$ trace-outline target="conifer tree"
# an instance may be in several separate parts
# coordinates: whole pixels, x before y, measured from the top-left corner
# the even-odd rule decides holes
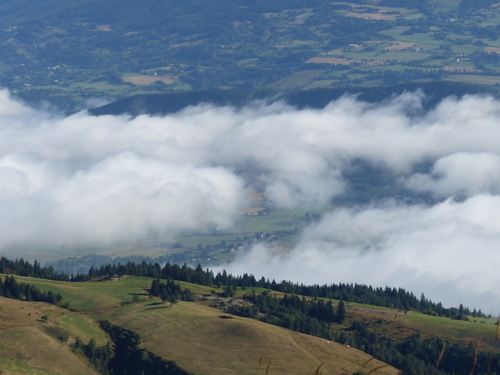
[[[339,302],[337,311],[336,318],[337,323],[341,324],[344,323],[346,316],[346,312],[344,303],[342,299]]]

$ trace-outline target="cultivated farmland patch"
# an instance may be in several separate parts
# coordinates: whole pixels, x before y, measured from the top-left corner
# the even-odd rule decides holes
[[[307,63],[323,63],[335,65],[346,65],[359,64],[363,62],[360,60],[351,60],[343,58],[322,57],[316,57],[308,60],[307,59]]]
[[[108,32],[113,31],[113,30],[110,25],[98,25],[96,28],[97,31],[101,31]]]
[[[490,53],[495,53],[500,54],[500,48],[496,47],[485,47],[485,52]]]
[[[192,46],[196,46],[202,44],[207,40],[205,39],[201,39],[203,40],[198,40],[186,42],[175,44],[171,45],[171,48],[175,48]]]
[[[450,72],[472,73],[477,72],[481,72],[483,71],[475,68],[476,67],[458,66],[446,66],[442,69],[445,71]]]
[[[370,20],[385,20],[396,17],[398,15],[379,13],[364,13],[350,12],[346,14],[346,16],[360,18]]]
[[[403,50],[411,48],[415,46],[416,44],[417,43],[408,42],[398,41],[396,42],[390,46],[384,48],[384,49],[389,50]]]
[[[307,63],[317,63],[337,65],[347,65],[345,66],[354,65],[361,65],[368,66],[383,65],[383,62],[371,61],[366,61],[351,59],[342,58],[326,57],[316,57],[308,60],[307,59]]]
[[[170,77],[166,77],[150,75],[137,75],[135,76],[122,77],[123,81],[131,83],[135,85],[149,85],[159,81],[168,84],[172,84],[174,80]]]

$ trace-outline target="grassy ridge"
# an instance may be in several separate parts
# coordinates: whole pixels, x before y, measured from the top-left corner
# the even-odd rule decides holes
[[[109,319],[141,334],[146,348],[168,359],[174,359],[182,366],[195,373],[237,374],[264,372],[269,364],[273,374],[312,373],[323,362],[322,374],[340,374],[345,370],[353,372],[359,370],[370,357],[362,352],[320,339],[304,335],[245,318],[221,319],[219,310],[199,304],[178,302],[171,309],[155,300],[145,300],[140,302],[102,311],[92,317],[96,319]],[[75,313],[47,304],[18,301],[0,298],[0,322],[11,322],[10,327],[0,328],[2,337],[10,337],[0,343],[0,367],[6,374],[94,374],[94,372],[72,354],[66,344],[53,337],[62,333],[88,341],[91,337],[100,345],[106,343],[106,338],[89,316]],[[127,277],[117,282],[93,282],[81,283],[77,288],[69,289],[67,283],[60,284],[41,281],[36,284],[70,293],[76,290],[83,296],[93,294],[99,300],[101,291],[109,296],[109,289],[116,292],[115,298],[120,299],[123,294],[122,289],[132,292],[144,284],[145,278]],[[54,361],[68,367],[61,369],[48,366]],[[388,368],[380,374],[397,374],[396,370]],[[43,314],[49,317],[48,323],[44,323],[39,319]],[[203,293],[205,288],[199,289],[194,285],[183,284]],[[22,278],[24,282],[30,282],[30,278]],[[72,361],[73,365],[69,366],[66,361]],[[35,352],[40,358],[33,358]],[[258,361],[262,355],[261,366]],[[374,366],[379,362],[372,361]]]
[[[150,301],[130,305],[124,308],[102,313],[98,317],[109,319],[114,323],[136,332],[141,332],[144,347],[166,358],[174,358],[180,366],[194,373],[213,374],[247,374],[264,373],[267,366],[271,362],[270,371],[271,374],[312,373],[322,363],[321,371],[325,374],[353,373],[360,370],[362,366],[369,358],[366,354],[326,340],[304,335],[246,318],[220,319],[221,311],[197,303],[179,302],[171,307]],[[390,367],[378,372],[380,374],[395,374],[398,372]],[[373,361],[368,370],[377,366],[381,362]],[[262,355],[262,363],[258,365]]]
[[[20,281],[32,283],[42,290],[60,293],[63,297],[63,302],[68,302],[71,308],[82,310],[96,310],[119,306],[123,303],[130,303],[134,295],[138,295],[139,299],[145,299],[148,294],[147,290],[151,285],[153,278],[131,276],[126,276],[117,280],[92,281],[80,283],[58,282],[25,277],[17,277]],[[356,303],[347,303],[346,306],[351,313],[358,311],[364,312],[363,318],[372,316],[373,321],[382,317],[390,319],[397,313],[399,323],[413,330],[417,330],[452,340],[475,341],[480,337],[485,344],[493,346],[496,328],[494,320],[483,323],[484,319],[478,319],[478,322],[474,322],[472,316],[470,322],[461,321],[431,316],[414,312],[404,315],[393,309]],[[212,290],[219,292],[223,290],[214,287],[197,285],[185,282],[179,282],[182,288],[189,288],[196,294],[210,294]],[[254,290],[258,293],[265,290],[260,288],[249,288],[246,290],[238,289],[237,295]],[[278,296],[283,293],[271,293]],[[82,325],[87,323],[77,323]]]
[[[222,311],[202,304],[190,302],[179,302],[171,307],[168,303],[145,297],[153,279],[144,277],[126,276],[120,279],[103,280],[78,283],[63,283],[18,276],[19,281],[34,283],[38,288],[61,293],[74,308],[85,310],[90,314],[75,313],[50,305],[0,299],[0,328],[3,336],[8,335],[12,340],[0,343],[0,369],[10,369],[11,373],[27,373],[32,368],[42,374],[51,373],[48,367],[33,360],[33,347],[43,346],[60,352],[67,349],[64,343],[57,340],[60,335],[65,336],[64,342],[76,337],[87,343],[92,337],[99,346],[108,342],[107,335],[100,330],[95,320],[108,319],[113,323],[138,333],[145,348],[167,359],[176,361],[180,366],[193,373],[214,374],[253,374],[266,371],[268,364],[272,374],[311,373],[322,363],[321,372],[331,374],[353,373],[359,370],[370,357],[362,352],[322,339],[301,334],[257,321],[240,317],[221,319]],[[474,342],[481,336],[483,350],[489,350],[493,346],[496,328],[493,320],[481,322],[465,322],[430,316],[412,312],[404,314],[395,310],[367,305],[347,303],[347,321],[342,325],[335,325],[334,329],[348,328],[354,320],[363,321],[375,332],[386,334],[396,340],[403,339],[418,331],[424,333],[423,337],[436,336],[465,343]],[[221,290],[207,286],[202,286],[181,282],[181,288],[189,288],[199,295]],[[396,374],[394,369],[388,367],[376,372],[382,374]],[[50,319],[45,328],[39,318],[46,314]],[[381,363],[373,361],[363,371],[367,372]],[[237,290],[238,296],[253,289]],[[130,303],[136,294],[140,302]],[[47,351],[46,356],[51,359],[54,355]],[[256,288],[256,292],[264,291]],[[22,353],[21,357],[14,353]]]

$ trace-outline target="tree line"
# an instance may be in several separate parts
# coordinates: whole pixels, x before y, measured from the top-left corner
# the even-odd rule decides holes
[[[186,301],[194,301],[195,297],[193,293],[190,289],[186,288],[182,290],[179,284],[175,283],[170,277],[166,282],[163,282],[159,279],[154,279],[151,286],[150,291],[150,295],[157,296],[161,298],[163,302],[169,301],[172,304],[179,300]]]
[[[39,262],[35,260],[32,264],[22,258],[14,260],[11,260],[7,258],[2,256],[0,259],[0,273],[9,274],[15,274],[21,276],[33,277],[37,278],[50,279],[54,280],[54,279],[63,281],[64,280],[69,281],[70,279],[68,275],[64,274],[59,274],[55,272],[53,266],[42,267]]]
[[[331,327],[331,323],[344,323],[346,315],[345,308],[343,301],[340,301],[337,311],[335,311],[331,300],[327,302],[321,299],[311,300],[294,295],[285,295],[281,298],[274,297],[266,291],[259,294],[254,292],[245,294],[242,299],[249,304],[232,304],[226,310],[228,313],[260,320],[267,323],[276,325],[299,332],[331,340],[333,339]]]
[[[466,375],[470,374],[483,375],[498,374],[500,370],[500,354],[476,349],[476,345],[472,343],[465,345],[452,341],[434,337],[423,340],[421,333],[414,334],[402,340],[396,340],[385,334],[378,334],[370,329],[369,325],[362,321],[353,321],[349,327],[336,330],[334,324],[340,324],[345,323],[345,306],[341,300],[336,312],[332,302],[321,299],[308,299],[295,295],[273,296],[268,291],[258,294],[254,292],[245,294],[242,298],[245,303],[234,303],[226,308],[226,312],[237,315],[255,319],[296,331],[330,340],[359,349],[401,370],[403,375],[426,375],[430,374],[441,375]]]
[[[200,264],[195,268],[189,267],[186,263],[182,265],[167,263],[162,267],[159,263],[151,263],[144,260],[140,263],[130,262],[123,264],[109,264],[98,267],[91,266],[87,274],[78,274],[71,277],[65,274],[54,273],[51,267],[43,267],[37,262],[33,265],[23,259],[11,261],[3,257],[0,260],[0,273],[15,273],[23,276],[42,277],[49,279],[72,281],[85,281],[99,277],[109,277],[125,275],[140,276],[166,280],[170,279],[208,286],[240,288],[263,288],[285,293],[368,304],[399,309],[403,311],[408,311],[412,310],[431,315],[447,317],[454,319],[461,319],[471,310],[464,306],[447,308],[443,306],[441,302],[436,303],[427,298],[422,294],[420,298],[402,288],[380,287],[374,287],[362,284],[338,283],[340,284],[307,285],[284,281],[279,282],[262,277],[258,281],[253,275],[245,273],[237,276],[228,273],[224,270],[215,274],[209,269],[203,269]],[[474,310],[477,317],[487,317],[480,310]]]
[[[53,293],[52,291],[46,292],[41,292],[38,288],[31,284],[24,283],[20,283],[15,280],[14,276],[7,275],[2,283],[1,277],[0,280],[0,296],[7,298],[14,299],[30,301],[36,301],[45,302],[53,304],[58,304],[62,301],[62,296],[57,293]]]

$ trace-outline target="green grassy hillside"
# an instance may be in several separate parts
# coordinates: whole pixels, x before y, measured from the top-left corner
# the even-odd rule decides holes
[[[141,298],[146,298],[146,288],[150,288],[152,279],[144,277],[125,277],[118,279],[106,279],[81,283],[53,281],[19,276],[17,280],[35,285],[42,291],[51,291],[61,294],[64,302],[68,303],[72,309],[81,310],[93,310],[119,306],[123,303],[130,303],[135,295]]]
[[[238,317],[231,319],[221,319],[222,312],[217,309],[193,302],[179,302],[171,307],[156,300],[145,300],[123,306],[115,303],[129,301],[129,296],[150,285],[151,278],[126,277],[119,281],[90,282],[69,284],[19,277],[24,282],[34,283],[37,287],[62,293],[67,299],[81,302],[78,306],[93,311],[92,315],[73,312],[43,303],[25,302],[0,298],[0,316],[2,337],[10,337],[0,344],[0,369],[8,374],[51,374],[57,372],[65,374],[94,374],[83,359],[77,359],[67,346],[77,337],[88,343],[92,337],[99,347],[107,342],[108,338],[98,327],[96,320],[106,319],[140,334],[145,348],[167,359],[174,360],[182,367],[196,374],[239,374],[265,372],[268,365],[274,374],[307,373],[313,373],[323,362],[322,374],[335,374],[352,373],[361,369],[370,356],[357,350],[321,339],[297,333],[257,321]],[[206,287],[183,283],[199,293],[207,293]],[[379,374],[397,374],[396,370],[386,367]],[[371,369],[382,364],[373,360],[364,368]],[[52,365],[53,361],[60,363],[62,368]],[[45,315],[49,320],[45,323],[40,318]],[[61,356],[61,360],[55,361],[56,356]],[[74,363],[68,367],[67,361]]]
[[[105,279],[79,283],[59,282],[17,276],[19,281],[32,283],[42,290],[63,294],[63,301],[79,311],[72,311],[43,303],[25,302],[0,298],[0,328],[2,337],[7,337],[0,344],[0,369],[9,374],[39,373],[50,374],[59,371],[59,364],[73,363],[59,373],[94,373],[84,359],[77,359],[68,346],[78,338],[87,344],[92,338],[99,347],[109,342],[109,337],[99,327],[97,320],[106,320],[139,334],[144,348],[168,360],[174,360],[179,366],[195,374],[246,374],[265,373],[267,369],[272,374],[313,373],[321,365],[322,374],[351,374],[357,371],[368,372],[383,365],[368,355],[351,347],[320,338],[305,335],[255,320],[229,315],[220,309],[229,303],[228,299],[214,296],[213,290],[221,293],[220,289],[181,282],[182,288],[189,288],[198,296],[199,302],[162,303],[158,298],[149,298],[148,291],[153,278],[126,276],[118,279]],[[415,333],[420,332],[423,340],[434,337],[460,342],[466,346],[481,339],[481,350],[489,352],[495,345],[496,326],[494,320],[478,319],[467,322],[430,316],[413,312],[405,314],[397,310],[347,302],[347,320],[341,324],[334,323],[332,329],[337,333],[348,332],[353,322],[363,322],[369,330],[381,337],[387,336],[398,342],[402,342]],[[385,366],[375,372],[382,374],[398,374],[395,369]],[[54,365],[55,353],[65,358]],[[235,298],[253,290],[238,290]],[[272,293],[279,298],[283,293]]]
[[[145,348],[167,358],[174,358],[180,366],[196,374],[249,374],[264,373],[270,362],[269,374],[312,374],[323,363],[320,371],[324,374],[336,374],[353,373],[362,369],[363,364],[371,357],[355,349],[322,339],[301,334],[257,321],[240,317],[229,319],[222,319],[220,310],[190,302],[179,302],[171,307],[167,304],[147,301],[135,304],[119,309],[102,313],[98,317],[109,319],[114,323],[141,334]],[[396,370],[388,367],[377,371],[377,374],[397,374]],[[382,364],[374,359],[365,368],[366,372]]]
[[[355,320],[365,320],[376,329],[381,331],[385,330],[392,335],[401,330],[405,332],[401,337],[406,337],[416,331],[421,331],[427,334],[458,341],[475,342],[480,336],[485,345],[492,347],[494,343],[496,329],[495,320],[476,319],[471,317],[470,321],[461,321],[427,315],[415,312],[404,314],[393,309],[354,303],[347,303],[348,322]],[[131,303],[135,296],[140,300],[147,300],[140,303],[153,303],[148,297],[148,290],[153,279],[145,277],[125,276],[119,279],[110,279],[77,283],[46,280],[17,276],[19,281],[32,283],[43,291],[52,291],[63,295],[63,302],[68,302],[72,309],[97,312],[101,310],[114,311],[110,308],[117,308],[124,304]],[[223,290],[214,287],[204,286],[183,282],[178,282],[184,288],[189,288],[198,296],[210,294],[212,290],[218,292]],[[253,288],[245,291],[239,290],[235,296],[240,296],[244,293],[254,290],[258,293],[264,289]],[[76,326],[88,324],[83,322],[75,322]],[[279,296],[283,293],[272,293],[274,295]],[[382,320],[383,324],[375,322]],[[161,311],[163,306],[159,305]]]

